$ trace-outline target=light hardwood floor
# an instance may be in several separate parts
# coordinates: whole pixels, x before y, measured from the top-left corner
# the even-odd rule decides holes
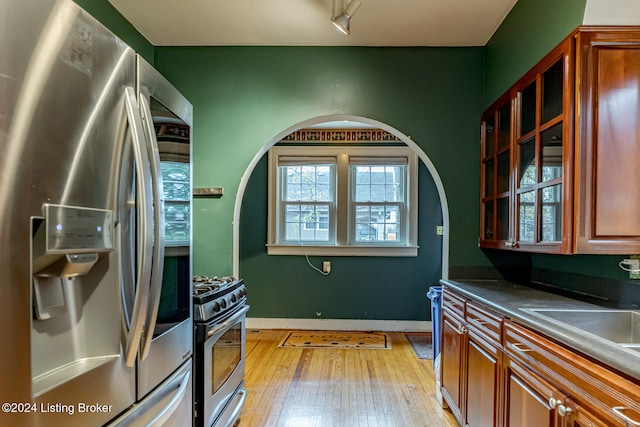
[[[431,361],[418,359],[403,333],[387,333],[392,343],[392,350],[336,349],[297,349],[276,347],[290,331],[276,330],[248,330],[247,337],[246,385],[248,395],[238,427],[403,427],[458,426],[449,411],[442,409],[435,392],[435,379]]]

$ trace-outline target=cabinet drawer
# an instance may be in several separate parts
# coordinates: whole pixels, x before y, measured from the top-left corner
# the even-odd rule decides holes
[[[476,333],[480,335],[491,344],[498,346],[502,346],[502,322],[503,318],[468,300],[466,307],[465,318],[470,332]]]
[[[601,419],[606,421],[612,426],[627,426],[621,414],[640,424],[640,385],[627,379],[588,359],[570,351],[551,341],[510,321],[504,321],[504,349],[506,354],[538,374],[548,379],[561,391],[569,395],[579,404],[585,405]]]
[[[444,287],[443,294],[443,307],[453,313],[457,315],[461,318],[464,318],[465,304],[465,298],[462,296],[451,291]]]

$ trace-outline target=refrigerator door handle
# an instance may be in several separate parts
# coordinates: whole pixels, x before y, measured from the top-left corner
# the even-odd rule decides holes
[[[174,413],[176,409],[184,398],[189,384],[190,374],[191,376],[191,370],[186,372],[181,381],[178,389],[175,394],[167,404],[147,425],[147,427],[158,426],[162,426],[169,417]]]
[[[147,150],[143,142],[144,132],[141,119],[139,113],[135,90],[128,86],[125,90],[125,107],[130,127],[135,163],[137,169],[136,176],[136,192],[139,205],[136,210],[137,224],[137,259],[135,300],[125,348],[125,364],[132,368],[135,364],[143,333],[149,299],[149,287],[151,271],[151,261],[152,253],[150,248],[153,244],[151,229],[153,219],[151,212],[151,189],[149,160]]]
[[[145,97],[141,96],[139,100],[139,105],[147,141],[147,149],[149,154],[153,193],[154,231],[154,240],[152,260],[150,295],[146,319],[144,336],[140,351],[140,359],[144,360],[149,353],[157,318],[160,301],[164,264],[165,243],[164,238],[164,196],[158,144],[156,139],[151,112]]]

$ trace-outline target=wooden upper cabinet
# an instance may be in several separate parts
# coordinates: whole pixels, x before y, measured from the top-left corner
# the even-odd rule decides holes
[[[568,37],[524,76],[505,94],[482,115],[482,169],[481,222],[480,247],[501,248],[540,252],[570,253],[572,249],[573,211],[573,73],[573,38]]]
[[[511,240],[511,216],[512,196],[511,179],[512,165],[511,161],[512,113],[512,102],[507,93],[493,105],[482,117],[482,144],[481,179],[482,183],[481,196],[481,221],[480,243],[482,247],[500,248],[508,245]]]
[[[585,27],[576,35],[577,57],[576,97],[577,101],[579,138],[578,149],[579,172],[577,185],[576,248],[577,253],[604,253],[619,254],[640,253],[640,27],[605,28]]]
[[[573,69],[573,38],[567,38],[541,61],[513,87],[516,106],[516,122],[514,144],[514,205],[515,247],[525,251],[570,253],[572,249],[573,211]]]
[[[640,27],[579,27],[539,62],[482,115],[481,198],[481,226],[479,243],[481,247],[550,253],[589,253],[634,254],[640,251]],[[509,146],[500,145],[505,132],[509,134]],[[504,116],[509,109],[510,117]]]

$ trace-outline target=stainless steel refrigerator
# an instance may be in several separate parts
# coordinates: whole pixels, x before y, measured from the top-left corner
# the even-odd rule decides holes
[[[70,0],[0,0],[0,205],[0,332],[1,426],[187,426],[192,424],[192,367],[191,248],[190,212],[192,108],[185,98],[135,52]]]

